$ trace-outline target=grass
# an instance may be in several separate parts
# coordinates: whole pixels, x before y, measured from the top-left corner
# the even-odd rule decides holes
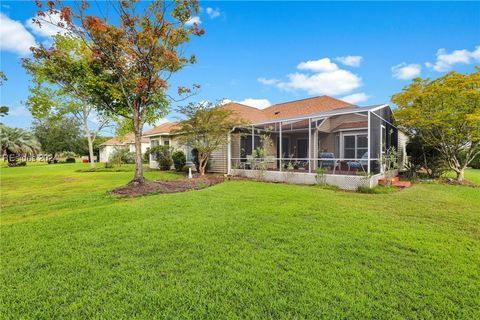
[[[391,186],[376,186],[376,187],[369,188],[371,187],[359,187],[357,191],[361,193],[370,194],[384,194],[396,192],[399,190],[395,187]]]
[[[370,318],[479,319],[480,293],[480,189],[436,184],[417,184],[401,192],[386,194],[366,194],[335,191],[322,188],[244,181],[231,181],[201,190],[175,194],[147,196],[133,199],[120,199],[109,196],[107,190],[130,181],[132,172],[77,172],[82,164],[59,165],[1,169],[2,210],[1,214],[0,315],[2,319],[33,318],[283,318]],[[178,179],[176,173],[146,172],[150,179]]]

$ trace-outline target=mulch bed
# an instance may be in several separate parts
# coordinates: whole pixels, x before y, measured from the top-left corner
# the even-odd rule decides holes
[[[454,185],[464,186],[471,187],[480,187],[476,183],[466,180],[461,181],[463,182],[459,182],[455,179],[449,178],[442,178],[440,181],[445,184]]]
[[[201,189],[223,182],[225,179],[223,176],[207,175],[202,177],[196,177],[191,179],[185,178],[180,180],[164,181],[146,181],[142,184],[138,185],[139,184],[130,183],[124,186],[112,190],[113,194],[121,196],[134,197],[152,193],[159,194],[175,193]]]

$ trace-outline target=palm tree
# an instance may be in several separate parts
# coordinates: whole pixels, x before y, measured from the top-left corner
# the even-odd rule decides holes
[[[0,139],[1,149],[2,155],[6,155],[8,160],[9,166],[16,166],[16,158],[10,155],[23,154],[36,154],[40,149],[40,145],[35,136],[25,130],[18,128],[11,128],[3,124],[0,124]]]

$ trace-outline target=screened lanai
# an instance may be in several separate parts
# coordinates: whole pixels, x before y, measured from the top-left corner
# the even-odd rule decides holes
[[[229,171],[233,169],[236,173],[244,171],[262,171],[335,175],[343,175],[368,176],[381,173],[382,169],[380,158],[391,147],[397,148],[397,129],[392,123],[391,111],[387,104],[378,106],[345,108],[306,116],[284,119],[278,119],[237,128],[231,133],[229,148]]]

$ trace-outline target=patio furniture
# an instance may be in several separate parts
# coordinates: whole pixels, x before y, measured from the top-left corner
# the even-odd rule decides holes
[[[365,172],[364,167],[368,165],[368,152],[365,152],[359,161],[348,161],[347,164],[348,168],[348,172],[350,172],[350,169],[353,168],[357,169],[361,169]]]
[[[320,168],[325,167],[329,167],[333,170],[333,174],[335,174],[335,172],[336,168],[340,169],[340,163],[339,161],[335,159],[334,153],[326,152],[321,152],[319,155],[319,156],[321,160],[319,160],[319,166]],[[332,159],[330,160],[324,160],[326,159]]]

